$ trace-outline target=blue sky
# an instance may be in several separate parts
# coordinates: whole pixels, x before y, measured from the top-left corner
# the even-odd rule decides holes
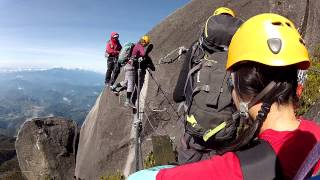
[[[115,31],[119,33],[121,42],[132,41],[137,41],[141,35],[147,32],[154,26],[177,9],[186,4],[189,0],[85,0],[0,0],[0,68],[47,68],[54,67],[81,68],[104,72],[106,68],[104,56],[105,43],[111,32]]]

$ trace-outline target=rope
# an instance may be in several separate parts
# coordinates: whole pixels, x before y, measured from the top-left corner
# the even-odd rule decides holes
[[[186,53],[188,49],[184,48],[186,47],[180,46],[182,47],[179,47],[173,50],[165,56],[159,59],[159,62],[156,64],[154,65],[168,64],[172,63],[179,59],[179,58],[182,54]],[[178,50],[178,56],[174,57],[176,58],[170,58],[168,61],[167,59],[168,57],[177,52]]]
[[[306,33],[306,27],[308,23],[309,13],[310,9],[309,4],[310,3],[309,0],[306,1],[305,14],[303,15],[302,22],[301,20],[300,25],[298,29],[297,29],[300,34],[301,34],[302,38],[304,38]],[[302,74],[302,78],[301,76],[300,79],[303,84],[305,80],[306,82],[307,77],[307,73]],[[306,72],[309,70],[304,71]],[[311,68],[308,69],[311,70]]]
[[[154,128],[153,124],[152,124],[150,119],[149,118],[148,114],[145,112],[145,114],[143,115],[145,115],[147,120],[150,125],[150,126],[154,132],[158,135],[162,135],[160,136],[166,135],[164,134],[156,132],[158,131]]]
[[[305,37],[306,31],[306,27],[308,23],[309,15],[310,8],[309,5],[310,4],[309,0],[307,0],[305,9],[305,13],[301,22],[300,27],[298,30],[302,37],[303,38]]]
[[[177,111],[174,107],[174,106],[166,95],[165,93],[158,82],[157,81],[153,76],[154,75],[150,72],[149,68],[148,71],[151,77],[157,86],[160,91],[161,91],[165,98],[168,102],[170,105],[172,109],[176,114],[179,120],[180,116]]]
[[[141,134],[140,134],[143,129],[141,119],[140,110],[139,105],[140,107],[140,100],[141,96],[143,96],[140,92],[141,88],[138,88],[137,93],[137,112],[138,124],[136,124],[136,140],[135,157],[136,155],[135,161],[136,167],[136,171],[140,170],[140,162],[142,162],[141,139]],[[158,64],[154,65],[168,64],[172,63],[179,59],[179,57],[183,54],[187,52],[187,49],[183,47],[178,47],[180,48],[175,49],[168,54],[164,57],[160,59]],[[170,105],[172,109],[176,114],[178,118],[179,121],[180,117],[178,113],[175,109],[173,105],[163,90],[160,86],[160,85],[153,76],[149,69],[147,69],[151,77],[154,81],[158,88],[162,93],[163,95]],[[162,134],[158,133],[152,124],[146,112],[142,112],[146,117],[151,127],[155,133],[160,135]],[[178,56],[172,59],[169,59],[169,61],[165,61],[168,57],[177,51],[178,49],[179,51]],[[165,109],[159,110],[152,109],[152,111],[157,112],[165,112],[165,111],[169,114],[170,120],[171,118],[170,114],[167,112],[167,108],[163,108]],[[140,84],[140,64],[139,62],[138,79],[138,87]],[[145,105],[151,110],[149,106],[149,102]],[[163,101],[159,104],[161,104],[165,101]],[[119,99],[120,101],[120,96]]]
[[[166,108],[159,110],[155,110],[155,109],[150,107],[150,102],[154,101],[153,100],[149,101],[145,103],[145,107],[149,108],[147,109],[153,112],[162,112],[160,113],[167,112],[165,113],[169,114],[169,119],[163,120],[165,119],[161,119],[161,121],[170,121],[171,117],[167,109],[168,108]],[[162,104],[165,100],[164,98],[163,101],[160,102],[160,105],[162,105]],[[144,96],[141,94],[142,97],[146,97]],[[141,113],[145,113],[145,111],[144,111]]]

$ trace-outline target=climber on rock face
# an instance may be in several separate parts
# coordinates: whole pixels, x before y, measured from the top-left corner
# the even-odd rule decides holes
[[[131,56],[134,45],[134,43],[128,42],[126,43],[125,43],[121,51],[119,56],[118,61],[124,67],[123,69],[125,73],[125,79],[122,81],[117,83],[112,86],[111,87],[111,91],[117,94],[121,91],[125,89],[126,89],[127,94],[126,97],[125,106],[131,105],[132,106],[130,103],[131,94],[132,94],[134,87],[134,83],[135,73],[133,64],[134,62]]]
[[[142,37],[141,38],[138,43],[134,46],[132,53],[132,58],[134,61],[134,67],[136,74],[134,82],[135,82],[135,86],[138,87],[138,70],[140,67],[140,82],[139,86],[141,91],[144,82],[146,71],[148,68],[153,71],[155,71],[155,67],[149,54],[152,50],[153,48],[153,44],[150,44],[150,37],[146,35]],[[135,104],[137,93],[135,90],[132,99],[132,103]]]
[[[113,85],[113,84],[117,78],[120,72],[120,67],[121,67],[118,62],[118,58],[120,51],[122,48],[122,47],[119,41],[119,34],[115,32],[113,32],[112,31],[111,36],[106,45],[105,57],[107,58],[107,69],[105,78],[105,82],[106,86]]]
[[[139,41],[139,42],[134,45],[132,43],[129,45],[133,45],[131,50],[130,48],[130,57],[129,57],[124,61],[125,63],[124,69],[125,73],[125,79],[122,81],[112,86],[111,89],[113,92],[117,93],[122,90],[126,88],[127,92],[126,100],[125,102],[125,106],[129,106],[130,107],[135,108],[135,103],[136,93],[133,89],[137,89],[138,81],[138,75],[139,63],[141,68],[140,77],[140,88],[142,88],[143,83],[147,68],[151,69],[153,72],[155,69],[154,65],[149,55],[154,45],[150,44],[150,40],[149,36],[143,36]],[[123,50],[124,52],[126,49],[127,43],[126,45],[125,43]],[[122,50],[119,57],[119,61],[122,57]],[[128,50],[129,52],[129,47]]]

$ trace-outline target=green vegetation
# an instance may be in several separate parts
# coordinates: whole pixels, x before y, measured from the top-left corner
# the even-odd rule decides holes
[[[101,176],[100,179],[101,180],[125,180],[125,176],[119,171],[118,171],[113,174],[105,176]]]
[[[315,60],[316,58],[319,63],[320,53],[320,44],[316,46],[313,51],[313,56]]]
[[[144,161],[144,168],[147,169],[155,166],[155,162],[154,153],[151,151],[147,156],[145,160]]]
[[[25,179],[20,172],[6,172],[6,174],[2,175],[1,173],[0,178],[3,180],[21,180]]]
[[[44,180],[51,180],[52,178],[48,175],[47,174],[44,178]]]
[[[307,74],[307,80],[305,83],[303,92],[299,102],[299,108],[297,109],[297,113],[298,115],[302,115],[307,112],[312,105],[314,105],[317,100],[320,99],[320,64],[319,60],[320,54],[320,45],[315,51],[315,56],[312,60],[312,65],[310,69]]]

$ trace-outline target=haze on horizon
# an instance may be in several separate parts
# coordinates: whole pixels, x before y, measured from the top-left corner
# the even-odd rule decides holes
[[[163,19],[172,13],[178,8],[186,4],[190,0],[164,0],[158,1],[142,0],[134,1],[126,0],[110,1],[94,0],[90,1],[84,0],[57,0],[53,1],[47,0],[31,0],[27,1],[13,0],[0,0],[0,16],[5,18],[0,18],[0,69],[29,68],[50,68],[54,67],[75,68],[87,69],[99,72],[105,72],[106,68],[106,61],[104,57],[105,44],[111,32],[114,31],[119,32],[121,44],[127,41],[135,42]]]

